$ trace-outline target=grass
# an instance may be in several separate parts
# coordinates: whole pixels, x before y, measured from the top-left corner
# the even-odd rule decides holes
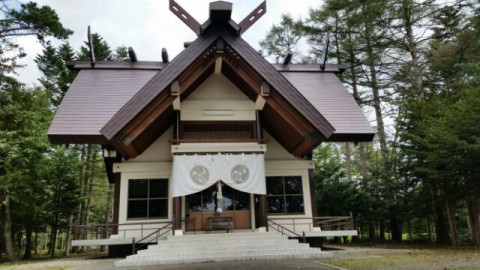
[[[375,252],[375,247],[367,250],[361,251],[361,247],[358,255],[353,257],[349,257],[327,260],[326,263],[353,270],[362,270],[391,269],[395,270],[424,269],[437,269],[441,270],[450,269],[457,269],[461,270],[480,269],[480,249],[470,248],[460,248],[456,249],[448,248],[427,248],[413,249],[400,246],[396,249],[384,250],[382,246],[382,251]]]

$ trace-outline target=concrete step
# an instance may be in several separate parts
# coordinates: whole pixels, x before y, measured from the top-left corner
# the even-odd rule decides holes
[[[269,242],[261,241],[254,241],[238,243],[238,242],[227,245],[217,246],[223,250],[230,250],[241,249],[245,248],[256,249],[281,248],[288,248],[298,244],[293,240],[291,241],[267,241]],[[207,246],[214,247],[218,247],[214,245],[204,245],[201,243],[193,243],[187,246],[176,243],[164,243],[156,245],[150,245],[147,249],[138,251],[141,252],[164,252],[168,253],[183,252],[190,252],[188,251],[196,252],[199,250],[203,250]],[[300,247],[309,248],[309,244],[299,243],[298,246]]]
[[[115,263],[116,266],[133,266],[159,264],[168,264],[189,263],[236,260],[259,260],[321,258],[331,256],[331,254],[323,252],[317,248],[311,248],[306,244],[300,243],[296,240],[289,240],[287,237],[277,233],[271,233],[245,232],[243,233],[208,234],[196,235],[173,236],[161,241],[156,245],[149,246],[148,249],[139,251],[136,255],[129,256],[125,259]]]
[[[159,260],[155,258],[145,258],[141,261],[130,261],[126,260],[118,261],[115,264],[116,267],[128,266],[149,265],[179,264],[192,263],[214,262],[227,261],[257,260],[275,260],[298,259],[325,258],[329,258],[332,257],[332,254],[327,252],[319,252],[317,253],[313,253],[293,254],[289,253],[279,254],[247,255],[242,255],[236,254],[232,256],[222,256],[224,257],[217,256],[213,257],[193,258]]]
[[[275,232],[241,232],[237,233],[223,233],[201,234],[191,235],[175,236],[169,235],[166,240],[177,241],[190,241],[195,240],[216,239],[231,239],[244,238],[255,237],[256,239],[263,238],[276,238],[280,237],[285,238],[289,238],[285,235]]]
[[[217,256],[232,256],[236,254],[242,255],[251,255],[269,253],[275,253],[273,254],[282,253],[293,253],[297,254],[304,253],[311,253],[322,252],[319,250],[314,250],[307,247],[300,246],[300,247],[281,248],[257,249],[244,248],[236,250],[206,249],[194,251],[187,252],[173,253],[166,253],[157,251],[143,252],[136,255],[127,257],[127,259],[135,259],[138,257],[147,257],[166,258],[164,259],[173,258],[194,258],[208,256],[206,257]]]

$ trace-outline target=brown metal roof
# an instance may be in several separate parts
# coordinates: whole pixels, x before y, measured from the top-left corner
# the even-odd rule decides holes
[[[68,61],[66,64],[67,67],[71,69],[136,69],[157,70],[161,70],[167,63],[155,61],[138,61],[134,62],[130,61],[97,61],[93,67],[90,61]]]
[[[292,83],[315,108],[320,113],[332,124],[335,129],[334,133],[327,141],[369,141],[373,139],[374,134],[373,130],[364,114],[351,95],[334,73],[291,72],[282,72],[281,74]]]
[[[101,129],[101,132],[109,141],[138,114],[152,102],[152,100],[156,97],[165,89],[199,56],[216,40],[217,35],[211,33],[196,39],[190,46],[185,49],[143,86],[140,91],[128,101],[108,123]]]
[[[286,99],[312,124],[320,131],[325,138],[329,138],[335,130],[333,126],[329,123],[321,113],[315,109],[311,103],[283,76],[255,50],[245,41],[240,37],[234,35],[226,31],[221,34],[222,36],[229,45],[248,63],[276,90]]]
[[[157,72],[149,70],[127,70],[87,69],[80,71],[64,97],[52,122],[48,132],[49,139],[54,143],[109,143],[100,133],[100,130]]]

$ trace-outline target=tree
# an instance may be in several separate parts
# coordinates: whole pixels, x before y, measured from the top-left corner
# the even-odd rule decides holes
[[[92,35],[92,39],[95,57],[95,60],[99,61],[104,60],[111,60],[113,59],[113,55],[109,45],[108,44],[98,33],[93,33]],[[80,51],[78,54],[78,60],[90,60],[90,51],[88,43],[88,41],[84,42],[85,46],[81,46]]]
[[[12,199],[24,203],[26,207],[17,209],[16,213],[27,218],[26,223],[33,224],[38,217],[36,211],[35,200],[17,200],[21,198],[27,198],[42,188],[37,185],[39,172],[37,167],[30,164],[37,164],[43,157],[43,153],[46,148],[46,139],[43,135],[51,116],[48,106],[48,100],[43,91],[36,89],[26,89],[18,84],[0,90],[0,192],[2,199],[3,234],[7,259],[11,261],[15,259],[11,237],[12,224],[11,220],[10,203]],[[29,211],[27,213],[21,211]]]
[[[43,75],[39,80],[42,86],[48,93],[53,107],[56,108],[60,103],[68,88],[78,72],[67,68],[65,64],[68,61],[74,60],[74,54],[73,50],[68,42],[64,43],[57,48],[55,48],[49,40],[44,45],[44,49],[42,50],[42,54],[37,55],[34,60]]]
[[[0,61],[0,77],[6,76],[20,66],[17,62],[18,58],[22,58],[26,55],[21,47],[16,42],[15,37],[33,35],[37,36],[38,39],[43,42],[46,37],[52,36],[59,39],[65,39],[74,32],[64,27],[59,20],[58,16],[55,11],[48,6],[38,6],[33,2],[29,2],[25,4],[21,4],[19,9],[14,9],[9,6],[10,3],[6,0],[0,0],[0,11],[2,14],[0,21],[0,55],[2,55]]]
[[[65,147],[59,147],[51,151],[46,161],[44,175],[44,186],[48,191],[47,199],[48,201],[45,209],[49,214],[51,232],[50,237],[50,248],[49,253],[53,258],[55,255],[55,244],[57,240],[58,229],[67,229],[69,225],[69,219],[76,211],[76,207],[80,199],[80,188],[77,181],[75,172],[78,165],[78,152],[73,149],[68,149]]]
[[[301,53],[298,47],[300,41],[303,35],[302,26],[302,21],[293,19],[290,15],[286,14],[282,14],[281,21],[279,25],[273,25],[267,34],[264,40],[260,41],[260,46],[265,50],[267,56],[273,56],[279,58],[284,58],[288,53],[292,53],[292,62],[299,62],[301,57]]]

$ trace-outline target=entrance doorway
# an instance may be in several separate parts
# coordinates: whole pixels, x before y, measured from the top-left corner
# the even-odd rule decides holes
[[[217,207],[217,189],[216,184],[200,192],[186,196],[185,202],[186,223],[186,231],[203,230],[207,230],[207,218],[215,216]],[[222,185],[222,216],[232,216],[234,223],[234,229],[251,229],[250,202],[250,194],[236,190],[226,185]]]

